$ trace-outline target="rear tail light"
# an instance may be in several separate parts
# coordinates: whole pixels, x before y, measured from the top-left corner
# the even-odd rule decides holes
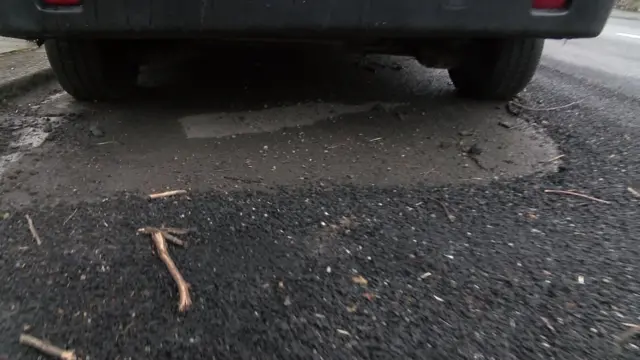
[[[42,0],[43,4],[51,6],[76,6],[81,4],[83,0]]]
[[[568,0],[532,0],[532,5],[533,9],[540,10],[557,10],[566,9],[569,2]]]

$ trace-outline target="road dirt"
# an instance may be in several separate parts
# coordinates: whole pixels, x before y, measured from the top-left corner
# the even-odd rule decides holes
[[[618,336],[640,320],[638,269],[640,249],[639,199],[627,189],[640,180],[639,101],[544,66],[519,100],[536,110],[576,103],[557,111],[525,111],[514,117],[499,103],[478,103],[456,98],[444,73],[424,70],[408,59],[389,57],[361,59],[317,53],[228,57],[215,53],[201,63],[179,66],[174,74],[168,72],[134,102],[118,104],[80,104],[69,99],[53,84],[11,102],[2,113],[3,155],[19,154],[4,166],[0,201],[0,358],[35,360],[41,355],[17,343],[22,331],[74,350],[84,359],[488,359],[639,359],[640,345],[637,337],[620,346]],[[177,290],[163,263],[154,255],[148,237],[136,235],[139,227],[164,225],[194,229],[186,249],[171,248],[171,255],[191,287],[193,307],[183,315],[177,312]],[[189,186],[188,194],[157,200],[147,199],[149,192]],[[601,199],[606,203],[544,191],[571,190]],[[30,232],[25,215],[29,215],[43,240],[38,246]],[[37,146],[44,131],[49,136]]]
[[[125,104],[78,104],[54,86],[44,98],[31,97],[12,107],[2,128],[5,162],[0,167],[7,179],[2,186],[4,205],[23,206],[37,198],[99,200],[121,191],[144,193],[170,188],[184,188],[203,191],[211,189],[228,190],[250,184],[257,188],[322,183],[328,186],[339,184],[380,185],[410,184],[418,181],[433,185],[479,182],[554,171],[557,163],[547,161],[559,155],[554,144],[539,127],[509,114],[501,103],[472,102],[456,98],[452,92],[429,93],[431,77],[439,73],[423,68],[413,60],[396,57],[354,58],[331,53],[313,57],[294,53],[301,61],[285,65],[279,62],[281,54],[262,53],[248,58],[261,61],[236,61],[214,69],[190,59],[173,74],[161,73],[167,79],[136,102]],[[314,67],[321,72],[308,72]]]

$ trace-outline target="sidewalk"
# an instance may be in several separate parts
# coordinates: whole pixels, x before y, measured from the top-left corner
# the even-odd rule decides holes
[[[640,20],[640,12],[634,12],[615,9],[614,9],[611,14],[610,16],[616,18],[618,18],[630,20]]]
[[[46,55],[43,48],[39,48],[34,44],[23,40],[0,37],[0,101],[28,90],[33,87],[53,78]]]

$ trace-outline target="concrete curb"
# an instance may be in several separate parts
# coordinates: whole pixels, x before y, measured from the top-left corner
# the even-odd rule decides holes
[[[41,85],[54,79],[55,77],[51,68],[46,68],[17,78],[7,82],[0,84],[0,99],[9,99],[25,93]]]

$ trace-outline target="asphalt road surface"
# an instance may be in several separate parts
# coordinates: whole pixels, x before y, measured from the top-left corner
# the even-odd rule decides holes
[[[78,104],[52,83],[6,105],[0,116],[0,173],[0,354],[8,359],[37,359],[39,354],[16,343],[23,331],[75,350],[87,359],[637,359],[640,355],[640,338],[618,342],[630,324],[640,323],[640,199],[633,189],[640,189],[639,66],[640,22],[613,18],[601,39],[550,43],[536,79],[517,101],[521,106],[459,100],[444,72],[423,69],[411,59],[379,56],[360,59],[333,52],[250,51],[225,57],[216,52],[171,72],[147,68],[148,94],[129,104]],[[186,248],[171,247],[170,252],[191,287],[193,306],[184,314],[177,313],[177,288],[145,236],[135,234],[138,227],[163,225],[193,229]],[[188,194],[148,201],[148,193],[185,188]],[[24,217],[31,216],[43,243],[37,246]],[[544,190],[571,190],[596,199],[548,192]]]

